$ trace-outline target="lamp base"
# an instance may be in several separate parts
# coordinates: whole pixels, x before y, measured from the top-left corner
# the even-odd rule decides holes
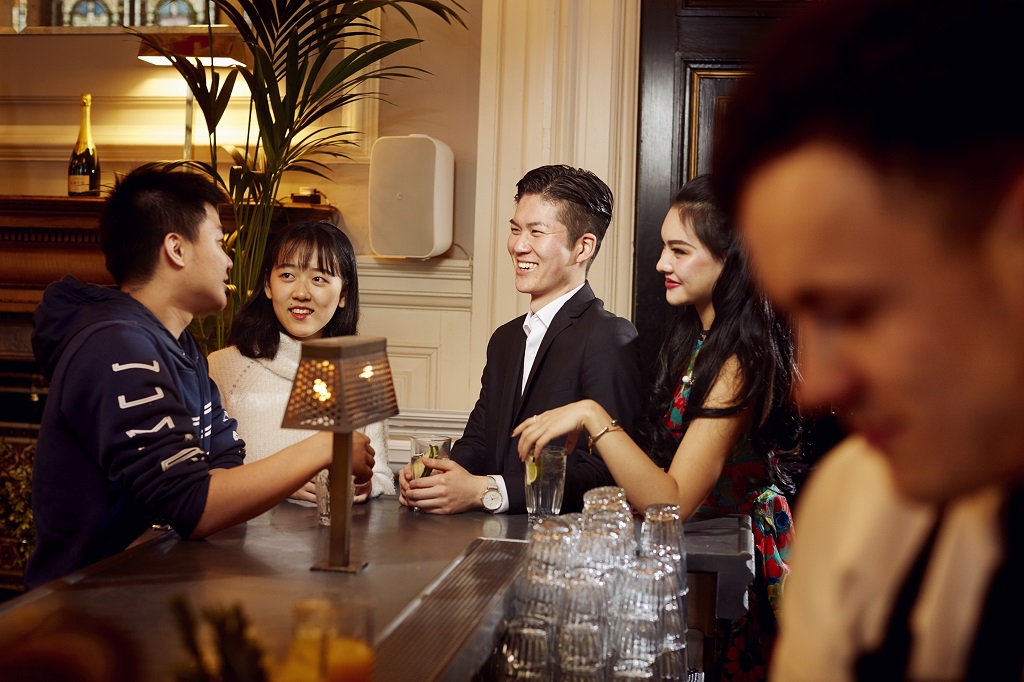
[[[337,565],[331,564],[328,560],[324,560],[313,565],[310,570],[316,571],[342,572],[355,574],[360,572],[368,566],[368,562],[351,563],[344,565]]]

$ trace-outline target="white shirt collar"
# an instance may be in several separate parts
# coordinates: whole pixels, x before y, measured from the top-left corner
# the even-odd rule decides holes
[[[550,326],[551,322],[555,316],[569,299],[573,297],[585,285],[585,281],[572,290],[550,302],[534,313],[529,313],[524,322],[524,328],[528,327],[533,320],[538,320],[546,330]]]

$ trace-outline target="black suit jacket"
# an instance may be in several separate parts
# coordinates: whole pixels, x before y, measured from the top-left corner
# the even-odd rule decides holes
[[[474,475],[498,474],[504,477],[509,499],[509,513],[525,513],[524,466],[517,454],[518,439],[509,437],[514,427],[530,416],[586,398],[597,400],[630,434],[641,407],[640,370],[636,329],[630,322],[607,312],[587,282],[556,314],[542,341],[524,391],[520,393],[526,338],[523,328],[524,315],[498,328],[492,335],[488,344],[486,365],[483,371],[480,395],[470,415],[464,435],[453,446],[452,457]],[[562,512],[581,510],[583,493],[594,487],[616,484],[598,454],[588,455],[585,433],[576,450],[568,455]]]

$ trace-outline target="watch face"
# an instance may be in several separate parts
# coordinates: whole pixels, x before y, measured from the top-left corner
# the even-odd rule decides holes
[[[482,528],[482,536],[490,538],[505,538],[507,518],[503,515],[493,515],[488,517],[483,521]]]
[[[502,504],[502,496],[498,490],[490,489],[484,493],[482,500],[484,507],[489,511],[494,511],[500,508]]]

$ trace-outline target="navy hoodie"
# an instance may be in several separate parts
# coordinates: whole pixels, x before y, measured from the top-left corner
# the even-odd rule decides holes
[[[26,586],[35,587],[121,551],[153,523],[168,523],[183,537],[189,537],[203,514],[208,493],[210,469],[242,465],[245,443],[236,434],[236,421],[227,416],[205,360],[192,336],[186,331],[177,340],[145,306],[118,289],[84,284],[69,276],[49,286],[34,314],[33,351],[51,385],[43,414],[33,473],[32,505],[38,541],[26,568]]]

